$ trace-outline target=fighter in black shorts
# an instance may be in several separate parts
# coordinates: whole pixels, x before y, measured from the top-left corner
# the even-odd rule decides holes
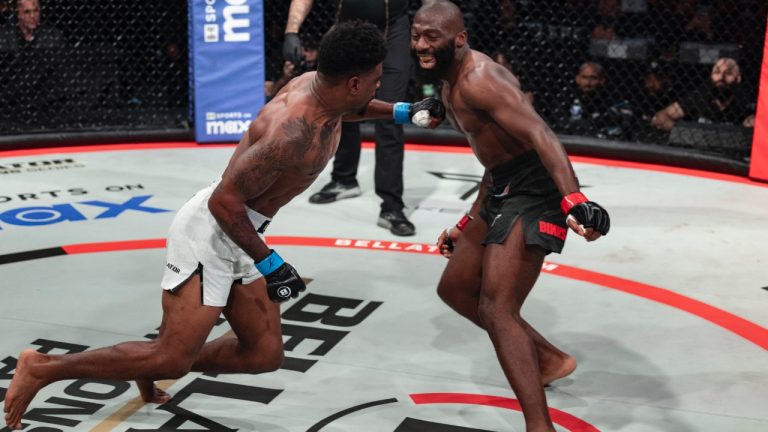
[[[537,114],[522,92],[516,77],[484,54],[470,49],[461,11],[454,3],[443,1],[426,4],[415,15],[411,31],[411,48],[423,79],[442,80],[442,99],[452,124],[465,135],[478,159],[486,169],[478,198],[467,215],[455,226],[440,234],[438,245],[443,255],[450,258],[438,286],[438,294],[453,309],[487,331],[493,343],[499,362],[522,407],[528,432],[555,430],[548,411],[543,385],[574,372],[576,360],[552,345],[521,317],[520,310],[539,274],[546,254],[562,250],[568,227],[590,242],[609,232],[609,218],[606,211],[579,192],[579,184],[563,147],[556,136]]]

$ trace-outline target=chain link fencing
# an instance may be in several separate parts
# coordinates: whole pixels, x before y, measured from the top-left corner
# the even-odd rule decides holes
[[[456,0],[464,13],[472,47],[487,54],[513,71],[539,113],[557,133],[599,139],[687,148],[743,161],[748,159],[752,135],[751,123],[755,109],[768,2],[758,0]],[[280,49],[289,1],[266,3],[268,77],[276,80],[283,73]],[[338,0],[316,0],[311,13],[302,27],[302,40],[318,40],[333,22]],[[740,72],[739,84],[716,84],[712,79],[713,66],[721,58],[733,59]],[[423,86],[413,78],[409,98],[419,98],[436,90],[430,86]],[[411,17],[421,4],[421,0],[410,0]],[[679,109],[665,109],[677,101]]]
[[[750,116],[754,114],[768,4],[763,0],[455,0],[464,12],[472,46],[513,70],[538,112],[559,134],[635,143],[690,148],[743,161],[748,158],[752,132]],[[130,2],[40,1],[40,28],[33,43],[25,42],[21,34],[16,0],[0,0],[0,135],[42,132],[165,129],[190,130],[190,116],[187,3],[138,0]],[[274,82],[285,74],[281,49],[290,0],[264,1],[267,81]],[[300,37],[312,47],[334,22],[338,0],[316,0]],[[738,85],[714,84],[713,67],[720,58],[732,58],[741,71]],[[407,97],[418,99],[436,90],[413,79]],[[411,17],[421,4],[421,0],[409,0]],[[658,115],[677,101],[679,109]]]
[[[0,0],[0,132],[4,135],[46,132],[136,130],[146,129],[189,128],[189,115],[187,35],[187,2],[166,2],[145,0],[93,2],[87,1],[16,1]],[[32,40],[27,40],[22,29],[34,25],[36,19],[39,23]]]

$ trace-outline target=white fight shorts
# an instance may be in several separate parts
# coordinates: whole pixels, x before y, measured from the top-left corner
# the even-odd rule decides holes
[[[262,276],[256,268],[253,259],[231,240],[222,230],[208,208],[208,200],[219,181],[216,181],[196,194],[181,207],[172,222],[167,239],[167,261],[161,285],[164,290],[174,291],[198,272],[201,276],[202,294],[202,304],[222,307],[226,305],[232,285],[237,281],[246,285]],[[257,232],[261,235],[271,220],[246,206],[246,211]]]

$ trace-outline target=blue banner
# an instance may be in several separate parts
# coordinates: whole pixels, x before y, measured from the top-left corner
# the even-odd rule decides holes
[[[264,80],[265,56],[263,30],[263,0],[189,0],[190,82],[196,142],[225,142],[238,141],[265,102]]]

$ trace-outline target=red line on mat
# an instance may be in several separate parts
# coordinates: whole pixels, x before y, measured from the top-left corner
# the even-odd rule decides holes
[[[544,272],[558,276],[581,281],[634,295],[684,311],[708,321],[745,339],[768,351],[768,329],[726,311],[666,289],[618,277],[560,264],[547,262],[543,268]],[[379,240],[285,236],[268,236],[267,240],[270,245],[281,245],[315,247],[332,247],[350,249],[415,253],[438,255],[437,248],[433,244],[396,242]],[[67,254],[75,254],[157,248],[165,248],[165,239],[148,239],[142,240],[78,244],[61,246]]]
[[[423,404],[457,404],[490,406],[518,411],[522,411],[521,407],[517,399],[503,397],[478,394],[452,393],[424,393],[422,394],[413,394],[409,395],[414,403],[418,405]],[[550,407],[549,410],[552,421],[556,424],[564,427],[573,432],[599,432],[599,429],[583,420],[565,412]]]
[[[170,142],[166,143],[151,143],[113,144],[27,149],[0,151],[0,158],[9,157],[54,154],[98,152],[136,150],[148,150],[190,148],[207,149],[223,147],[232,147],[236,144],[227,143],[221,144],[200,144],[193,142]],[[673,167],[665,165],[576,156],[570,156],[571,162],[613,167],[643,170],[696,177],[762,187],[768,187],[767,183],[752,180],[746,177],[686,168]],[[467,146],[457,146],[422,144],[406,144],[405,149],[409,151],[441,153],[471,154],[472,150]],[[369,142],[363,142],[363,148],[369,149],[374,148],[376,144]]]

